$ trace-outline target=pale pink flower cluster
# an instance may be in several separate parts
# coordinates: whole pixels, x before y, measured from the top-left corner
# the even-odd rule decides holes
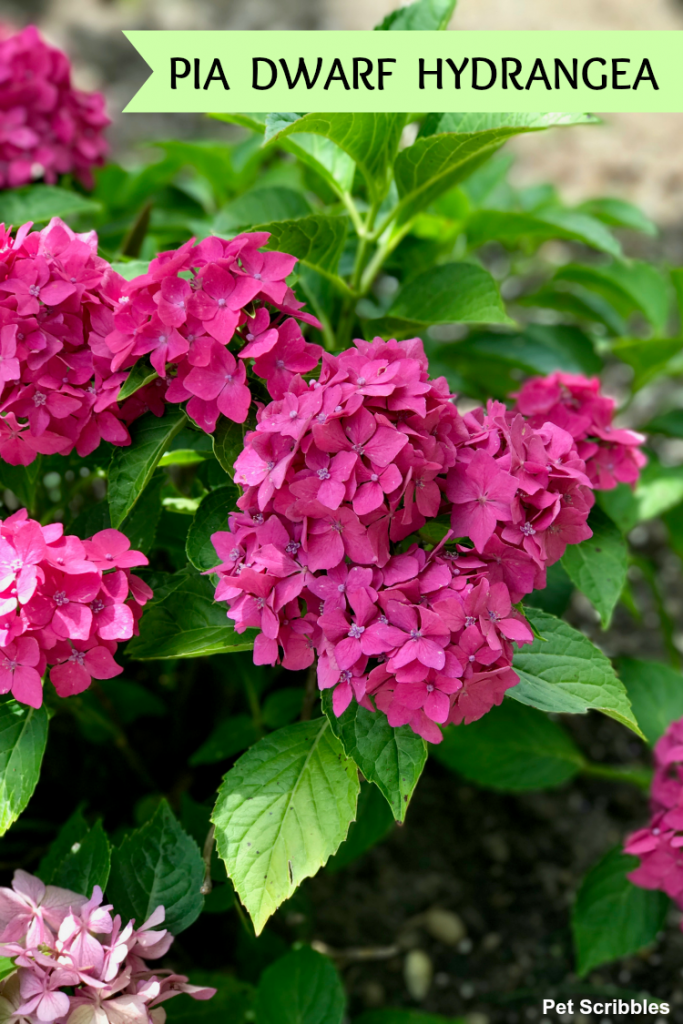
[[[0,188],[14,188],[36,180],[55,183],[60,175],[73,174],[87,186],[92,184],[91,167],[101,165],[108,150],[102,131],[109,123],[103,96],[97,92],[88,93],[75,89],[71,83],[71,67],[67,55],[44,42],[35,26],[30,26],[14,35],[0,26]]]
[[[333,689],[333,707],[340,715],[353,700],[385,711],[392,726],[407,724],[431,742],[440,742],[439,724],[475,720],[488,711],[518,679],[511,668],[512,644],[532,641],[531,628],[513,605],[545,580],[545,568],[560,558],[566,546],[592,536],[586,521],[594,496],[571,434],[550,421],[535,428],[499,402],[460,416],[444,379],[430,380],[421,340],[387,342],[375,338],[337,356],[324,354],[319,380],[308,383],[296,376],[282,397],[258,411],[256,424],[235,464],[235,481],[245,489],[226,531],[212,535],[219,558],[217,600],[226,600],[238,632],[256,626],[255,662],[302,669],[318,656],[318,686]],[[416,532],[438,516],[451,527],[428,553]]]
[[[0,983],[0,1020],[13,1024],[164,1024],[167,1016],[162,1003],[183,992],[204,1001],[215,995],[215,989],[190,985],[187,978],[166,969],[154,969],[146,962],[166,955],[174,939],[166,929],[159,929],[166,914],[160,905],[137,930],[133,919],[123,927],[120,915],[112,916],[112,905],[102,905],[103,893],[96,885],[91,898],[43,882],[21,870],[16,870],[11,888],[0,888],[0,955],[13,959],[16,970]]]
[[[600,393],[600,383],[598,379],[555,372],[546,377],[537,377],[526,382],[518,394],[516,407],[535,428],[548,421],[559,425],[574,438],[579,456],[585,461],[587,474],[593,486],[600,490],[614,489],[619,483],[635,484],[646,459],[639,447],[645,440],[644,436],[634,431],[612,426],[616,401]]]
[[[126,375],[111,375],[109,361],[93,353],[99,340],[113,328],[112,302],[106,297],[108,280],[114,276],[106,261],[98,257],[96,232],[78,235],[56,217],[41,231],[31,231],[28,223],[18,230],[14,239],[0,224],[0,458],[12,465],[28,465],[40,454],[69,454],[74,448],[82,457],[93,451],[103,439],[120,446],[131,442],[116,403],[117,392]]]
[[[160,378],[136,392],[123,406],[123,417],[129,421],[148,409],[160,416],[166,402],[187,402],[187,412],[202,429],[212,434],[220,414],[240,424],[246,420],[252,397],[247,378],[247,360],[253,361],[253,373],[266,381],[270,397],[281,398],[294,376],[316,368],[322,348],[305,341],[296,318],[320,327],[317,319],[301,311],[301,305],[286,282],[296,263],[296,258],[276,251],[261,251],[270,236],[267,232],[241,234],[228,242],[212,236],[195,245],[193,240],[152,260],[147,273],[127,283],[120,279],[112,331],[94,347],[95,354],[109,360],[112,375],[131,368],[141,357],[147,357]],[[274,317],[266,307],[266,303],[277,312]]]
[[[641,864],[628,876],[633,883],[643,888],[661,890],[674,899],[683,910],[683,718],[672,723],[657,743],[654,750],[655,770],[651,790],[651,819],[648,826],[631,834],[625,842],[625,852],[640,857]]]
[[[80,693],[90,685],[92,678],[109,679],[124,671],[114,660],[118,641],[127,640],[136,632],[143,605],[153,596],[149,587],[130,570],[148,563],[142,552],[131,550],[129,540],[117,530],[107,529],[86,540],[64,534],[60,523],[41,526],[22,509],[0,523],[0,694],[11,693],[19,702],[40,708],[43,697],[41,678],[49,665],[51,679],[60,698]]]

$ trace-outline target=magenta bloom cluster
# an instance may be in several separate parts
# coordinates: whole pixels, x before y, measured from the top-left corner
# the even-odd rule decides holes
[[[654,750],[655,768],[650,797],[651,801],[651,819],[648,826],[631,834],[625,842],[625,852],[640,857],[641,864],[628,876],[633,883],[646,889],[661,890],[674,899],[683,910],[683,718],[672,723],[657,743]]]
[[[210,999],[217,990],[188,984],[188,978],[166,969],[152,968],[147,961],[166,955],[174,939],[162,926],[165,915],[162,905],[136,930],[134,920],[123,926],[120,915],[112,916],[112,905],[102,905],[103,893],[96,885],[91,898],[44,882],[20,869],[15,872],[11,888],[0,888],[0,955],[12,958],[16,969],[0,983],[0,1020],[22,1024],[164,1024],[167,1016],[162,1004],[182,992],[200,1000]]]
[[[461,416],[444,379],[430,380],[421,340],[385,342],[375,338],[337,356],[324,354],[319,379],[308,383],[297,375],[281,398],[258,410],[256,429],[246,435],[245,448],[235,463],[235,480],[245,489],[226,531],[212,537],[219,558],[217,600],[225,600],[238,632],[257,627],[254,661],[301,670],[318,657],[318,686],[333,689],[334,712],[340,715],[354,698],[366,707],[385,711],[392,726],[407,724],[431,742],[439,742],[441,723],[474,721],[490,709],[518,679],[512,669],[512,644],[532,641],[531,629],[513,604],[545,581],[545,568],[560,558],[567,545],[591,537],[586,521],[594,494],[571,433],[549,420],[535,428],[521,415],[492,400],[486,408]],[[419,532],[436,519],[437,534],[431,541]]]
[[[516,408],[526,417],[532,426],[537,427],[548,421],[560,426],[574,438],[579,456],[586,462],[586,472],[593,486],[599,490],[613,489],[620,483],[635,484],[646,459],[639,447],[645,440],[644,436],[634,431],[613,426],[615,403],[613,399],[600,393],[600,381],[596,379],[556,372],[546,377],[534,378],[525,383],[518,395]]]
[[[70,62],[66,55],[43,40],[34,25],[14,34],[3,32],[0,25],[0,188],[14,188],[36,180],[55,183],[60,175],[73,174],[87,186],[92,184],[91,168],[103,163],[108,147],[102,132],[110,122],[105,111],[104,97],[100,94],[83,92],[72,87]]]
[[[253,397],[247,381],[247,360],[275,398],[282,395],[295,375],[317,367],[322,349],[304,340],[296,318],[318,325],[318,320],[304,312],[285,280],[297,260],[279,252],[262,252],[268,233],[243,234],[228,242],[215,238],[158,255],[145,274],[128,283],[97,255],[97,233],[77,234],[56,217],[44,230],[33,232],[27,223],[13,236],[0,225],[0,458],[13,465],[29,465],[39,454],[88,455],[104,440],[120,447],[131,443],[127,425],[147,411],[162,416],[167,402],[187,402],[187,412],[204,431],[213,432],[220,414],[240,423],[245,420]],[[132,367],[145,356],[159,376],[121,404],[117,399]]]
[[[316,368],[322,349],[305,341],[296,318],[320,327],[317,319],[301,311],[301,305],[286,282],[297,261],[294,257],[275,251],[260,251],[270,237],[266,232],[241,234],[228,242],[212,236],[195,246],[193,239],[178,249],[160,254],[151,264],[147,273],[126,284],[120,277],[112,331],[95,347],[96,355],[108,359],[112,375],[130,369],[141,357],[147,357],[159,379],[136,392],[123,406],[123,417],[129,421],[149,408],[158,415],[163,414],[164,402],[187,402],[187,412],[202,429],[212,434],[220,414],[240,424],[245,421],[253,398],[247,380],[247,359],[257,377],[264,379],[271,397],[281,398],[294,376]]]
[[[129,540],[117,530],[107,529],[86,540],[64,534],[60,522],[41,527],[23,508],[0,524],[0,694],[11,693],[19,702],[40,708],[43,697],[41,678],[49,665],[51,679],[59,696],[65,697],[82,692],[95,679],[110,679],[123,671],[114,659],[119,641],[127,640],[136,632],[143,605],[152,597],[152,590],[130,570],[148,563],[142,552],[131,550]]]
[[[43,231],[31,231],[28,223],[18,230],[15,238],[0,225],[0,458],[12,465],[28,465],[40,454],[69,454],[74,448],[82,457],[95,450],[102,438],[120,446],[131,442],[115,400],[126,374],[111,375],[109,360],[96,354],[98,343],[113,327],[113,301],[107,298],[107,288],[114,276],[107,262],[97,256],[97,235],[93,232],[78,235],[56,218]]]

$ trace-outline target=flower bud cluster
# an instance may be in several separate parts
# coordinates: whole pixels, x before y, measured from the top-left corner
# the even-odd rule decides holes
[[[102,889],[96,885],[91,898],[41,881],[22,870],[16,870],[11,888],[0,888],[0,955],[12,958],[16,970],[0,982],[0,1020],[24,1024],[164,1024],[167,1016],[162,1004],[182,992],[200,1000],[210,999],[217,990],[188,984],[188,978],[167,969],[152,969],[147,961],[166,955],[174,939],[166,929],[160,929],[166,913],[161,905],[136,929],[133,919],[123,927],[120,915],[112,916],[112,905],[103,905]]]
[[[119,640],[127,640],[136,632],[143,605],[152,597],[152,590],[130,570],[148,563],[142,552],[131,550],[129,540],[117,530],[106,529],[86,541],[64,534],[60,523],[41,526],[22,509],[0,524],[0,693],[11,693],[19,702],[40,708],[43,697],[41,677],[49,666],[51,680],[60,698],[83,692],[94,679],[109,679],[124,671],[114,660]]]
[[[110,122],[105,110],[104,97],[96,92],[88,93],[72,88],[71,67],[67,55],[44,42],[34,25],[14,34],[4,31],[0,25],[0,188],[15,188],[38,179],[54,184],[60,175],[73,174],[88,187],[92,184],[91,168],[102,164],[108,149],[102,131]]]
[[[335,714],[341,714],[353,698],[368,707],[385,710],[392,725],[406,724],[434,743],[441,739],[439,724],[475,720],[488,711],[518,679],[512,669],[512,642],[531,642],[531,629],[513,605],[534,588],[545,585],[545,568],[560,558],[567,545],[591,537],[586,521],[593,499],[591,485],[571,434],[549,420],[536,427],[498,402],[461,416],[443,379],[431,380],[420,339],[401,342],[374,339],[336,356],[324,354],[319,380],[307,383],[295,376],[284,396],[258,411],[256,424],[235,464],[235,481],[245,489],[228,529],[212,536],[220,560],[216,600],[225,600],[238,632],[257,626],[254,661],[299,669],[311,664],[317,653],[319,687],[332,688]],[[441,537],[426,545],[420,531],[436,518]]]

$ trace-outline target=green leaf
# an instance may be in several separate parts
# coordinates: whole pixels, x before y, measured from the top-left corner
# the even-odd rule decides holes
[[[612,197],[605,197],[584,201],[577,209],[601,220],[606,224],[613,227],[628,228],[652,236],[658,233],[656,225],[645,215],[639,207],[624,200]]]
[[[448,366],[450,373],[456,373],[484,398],[493,397],[505,398],[519,386],[519,369],[528,374],[547,373],[559,370],[569,373],[592,374],[599,372],[603,365],[595,353],[591,339],[578,328],[565,325],[531,325],[527,326],[523,332],[514,334],[483,331],[473,334],[461,341],[438,345],[428,341],[428,352],[430,363],[434,362],[433,375]]]
[[[265,133],[266,117],[266,113],[211,113],[207,114],[208,117],[217,120],[238,125],[244,127],[261,134]]]
[[[158,378],[158,374],[146,360],[142,359],[137,361],[131,369],[118,394],[117,400],[120,404],[140,389],[154,380]]]
[[[635,953],[654,941],[664,922],[670,900],[662,892],[639,888],[628,880],[627,873],[638,866],[638,858],[623,854],[618,848],[611,851],[588,872],[578,892],[572,918],[572,927],[577,956],[577,968],[580,976],[584,976],[595,967]]]
[[[96,213],[102,209],[100,203],[67,189],[49,185],[38,184],[15,189],[5,189],[0,194],[0,223],[17,227],[29,221],[38,226],[46,223],[54,217],[67,218],[71,215]]]
[[[285,220],[278,222],[265,223],[259,222],[253,230],[270,232],[271,236],[264,248],[285,252],[296,257],[299,261],[315,270],[328,276],[334,275],[344,248],[348,227],[348,218],[344,216],[329,216],[322,214],[313,214],[296,220]]]
[[[534,590],[528,598],[529,605],[553,615],[559,618],[563,616],[569,606],[574,590],[574,586],[561,562],[555,563],[546,570],[546,586],[538,590]]]
[[[379,25],[375,26],[375,31],[399,30],[404,31],[418,31],[445,30],[453,14],[456,4],[456,0],[417,0],[415,2],[391,12],[387,15]]]
[[[616,675],[609,659],[582,634],[560,619],[539,610],[525,607],[524,612],[536,633],[543,637],[520,649],[514,654],[513,666],[521,681],[508,691],[511,698],[545,711],[581,714],[591,709],[596,709],[620,722],[642,737],[623,684]]]
[[[355,818],[359,785],[356,765],[346,756],[324,718],[288,726],[263,738],[240,758],[224,778],[212,818],[215,825],[217,848],[235,888],[252,919],[256,934],[260,934],[269,917],[293,893],[304,878],[314,875],[346,838],[350,822]]]
[[[252,718],[245,714],[238,714],[230,717],[219,723],[202,745],[189,757],[189,764],[193,766],[218,762],[225,760],[246,749],[256,742],[258,737]]]
[[[0,480],[4,486],[11,490],[25,507],[31,511],[34,506],[36,489],[41,471],[42,460],[39,455],[29,466],[13,466],[0,461]]]
[[[144,612],[140,627],[140,635],[133,638],[127,645],[127,656],[135,660],[149,660],[196,657],[252,649],[256,630],[250,630],[237,635],[227,618],[225,604],[213,601],[214,588],[209,579],[202,576],[183,575],[175,589],[160,601],[151,602]]]
[[[543,130],[554,127],[565,127],[581,124],[596,124],[600,121],[595,115],[580,113],[484,112],[430,113],[426,118],[420,132],[420,136],[425,136],[444,133],[457,133],[461,134],[493,132],[497,131],[517,134]]]
[[[236,185],[236,175],[233,165],[230,146],[223,142],[207,139],[194,141],[179,140],[155,141],[154,146],[163,150],[168,158],[175,161],[179,169],[185,166],[191,166],[209,182],[218,201],[224,201]]]
[[[231,232],[243,228],[250,228],[254,225],[267,221],[277,222],[305,217],[312,212],[310,205],[302,193],[286,187],[255,187],[254,189],[233,199],[220,209],[213,221],[212,232],[219,233]]]
[[[129,260],[125,262],[116,262],[111,264],[112,269],[127,281],[130,281],[147,273],[149,266],[149,261],[143,260]],[[122,400],[121,396],[122,392],[126,389],[128,381],[126,381],[122,387],[122,391],[119,395],[119,400]],[[136,364],[130,371],[129,378],[135,371],[139,364]]]
[[[287,114],[269,115],[265,138],[267,142],[275,139],[279,141],[298,133],[311,133],[324,136],[336,144],[354,160],[365,178],[372,201],[382,201],[389,187],[391,167],[395,157],[406,118],[404,113],[372,113],[308,113],[300,117]]]
[[[130,512],[125,518],[120,526],[121,530],[130,541],[132,549],[141,551],[145,554],[149,554],[154,544],[158,525],[162,509],[161,500],[161,492],[166,480],[165,474],[161,472],[155,472]],[[102,511],[107,510],[104,502]]]
[[[269,966],[262,974],[257,991],[256,1008],[256,1018],[259,1024],[341,1024],[346,1009],[346,998],[340,978],[332,962],[326,957],[308,947],[303,947],[288,954]]]
[[[643,339],[638,338],[622,338],[613,343],[612,351],[615,356],[630,366],[634,371],[631,389],[636,392],[657,377],[667,373],[672,359],[681,353],[682,344],[680,339],[672,338]]]
[[[446,191],[464,180],[476,170],[508,139],[521,133],[540,130],[559,124],[581,123],[586,120],[585,115],[521,114],[459,114],[429,115],[418,138],[413,145],[405,148],[395,157],[394,174],[399,196],[398,223],[405,223]]]
[[[168,449],[172,439],[186,423],[186,417],[181,409],[167,406],[164,416],[159,418],[148,412],[133,424],[130,431],[132,442],[129,447],[115,449],[109,470],[108,499],[112,526],[118,529],[137,501],[149,482],[161,457]]]
[[[532,213],[509,211],[487,210],[476,211],[467,221],[465,227],[469,245],[475,249],[494,239],[504,245],[517,246],[522,239],[530,239],[539,244],[546,240],[554,238],[579,242],[617,257],[621,255],[621,246],[604,224],[585,213],[558,207],[553,207]]]
[[[167,1016],[168,1024],[244,1024],[254,1020],[253,1007],[255,992],[251,985],[238,980],[232,975],[216,972],[203,972],[192,970],[192,983],[217,988],[216,995],[209,1000],[195,1000],[186,994],[182,994],[168,1001],[164,1006]]]
[[[648,661],[629,658],[620,658],[618,664],[618,672],[625,685],[636,718],[649,744],[654,745],[671,723],[683,717],[683,675],[678,671],[665,664],[654,661]]]
[[[244,438],[245,430],[244,425],[235,423],[224,416],[220,416],[213,436],[213,448],[216,458],[223,469],[230,477],[234,478],[234,463],[244,447]]]
[[[222,530],[227,530],[228,513],[234,510],[240,493],[235,484],[228,483],[208,493],[202,500],[196,512],[188,533],[186,543],[187,556],[194,567],[201,571],[212,569],[221,561],[211,541],[211,535]]]
[[[492,323],[509,324],[514,323],[507,316],[495,281],[487,271],[475,264],[462,262],[444,264],[432,268],[409,280],[400,290],[382,319],[367,321],[368,329],[375,333],[390,334],[394,331],[405,335],[432,324],[472,323]]]
[[[619,599],[626,581],[628,565],[628,547],[620,531],[606,514],[598,507],[591,511],[588,523],[593,532],[593,537],[580,543],[568,546],[562,560],[562,564],[575,585],[591,602],[599,613],[603,629],[608,629],[613,611]]]
[[[356,821],[351,824],[347,837],[338,850],[329,860],[326,866],[327,871],[336,872],[351,863],[382,840],[394,827],[395,820],[386,800],[375,785],[366,783],[361,786]]]
[[[203,897],[200,891],[204,877],[204,863],[198,845],[184,830],[173,814],[167,802],[163,798],[152,817],[140,828],[129,834],[120,845],[112,850],[111,873],[106,893],[125,921],[134,917],[139,927],[160,904],[166,910],[165,927],[176,936],[196,920],[202,910]]]
[[[27,806],[37,784],[47,740],[48,716],[45,704],[39,710],[19,703],[13,699],[4,698],[0,704],[0,836],[5,834]]]
[[[275,691],[268,695],[262,707],[262,716],[264,724],[271,729],[277,729],[289,724],[299,717],[302,709],[304,694],[303,688],[297,687],[287,687]]]
[[[73,843],[68,853],[55,868],[49,880],[50,884],[56,885],[91,897],[94,885],[99,885],[103,891],[106,887],[110,872],[111,858],[110,844],[100,821],[82,837]]]
[[[670,437],[683,438],[683,409],[674,409],[660,415],[656,416],[652,419],[641,428],[646,434],[657,433],[662,433]]]
[[[157,465],[161,468],[171,466],[179,466],[198,465],[212,457],[210,453],[197,451],[190,449],[174,449],[164,454]]]
[[[646,317],[658,332],[663,332],[667,323],[669,308],[669,290],[666,281],[659,270],[651,264],[636,260],[627,262],[615,261],[605,266],[578,264],[566,264],[556,273],[555,279],[579,284],[597,292],[615,305],[616,309],[624,316],[638,310]]]
[[[36,873],[45,884],[50,884],[54,873],[59,864],[67,857],[75,843],[79,843],[88,833],[89,827],[79,807],[66,821],[41,860]]]
[[[648,452],[648,463],[644,468],[634,492],[628,485],[621,484],[613,490],[597,492],[597,502],[622,531],[627,533],[637,524],[662,515],[680,504],[683,500],[683,466],[662,466],[654,454]]]
[[[333,192],[340,196],[351,192],[354,181],[356,166],[354,160],[331,139],[311,133],[300,133],[278,141],[280,147],[294,156],[323,180]]]
[[[168,708],[164,701],[148,687],[124,678],[118,677],[114,679],[100,681],[99,685],[112,705],[121,724],[128,725],[144,717],[163,717],[168,714]]]
[[[431,748],[432,756],[447,767],[471,781],[487,788],[510,792],[542,789],[560,785],[575,776],[582,768],[584,760],[580,752],[564,729],[541,712],[511,700],[504,700],[500,707],[495,707],[481,719],[468,725],[450,726],[445,729],[443,742]]]
[[[371,712],[354,702],[349,707],[341,716],[337,717],[333,713],[331,691],[325,690],[323,694],[323,707],[334,732],[341,742],[347,756],[353,758],[366,779],[378,787],[388,802],[397,821],[404,822],[410,800],[426,762],[427,750],[425,742],[407,726],[393,728],[389,725],[385,714],[381,712]]]

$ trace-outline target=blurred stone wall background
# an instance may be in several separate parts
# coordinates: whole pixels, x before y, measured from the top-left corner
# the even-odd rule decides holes
[[[147,67],[120,33],[122,28],[229,29],[279,29],[370,28],[395,6],[395,0],[0,0],[0,19],[19,25],[36,21],[50,40],[65,48],[75,61],[77,82],[81,87],[104,89],[115,121],[111,137],[118,156],[145,140],[164,137],[215,136],[230,129],[191,115],[120,115],[120,111],[146,77]],[[514,174],[519,184],[553,180],[568,201],[605,193],[632,200],[669,231],[683,222],[683,114],[610,114],[601,127],[576,128],[522,137],[511,144],[518,156]],[[462,0],[451,25],[455,29],[597,29],[662,30],[683,29],[683,0],[576,0],[562,5],[558,0]]]

